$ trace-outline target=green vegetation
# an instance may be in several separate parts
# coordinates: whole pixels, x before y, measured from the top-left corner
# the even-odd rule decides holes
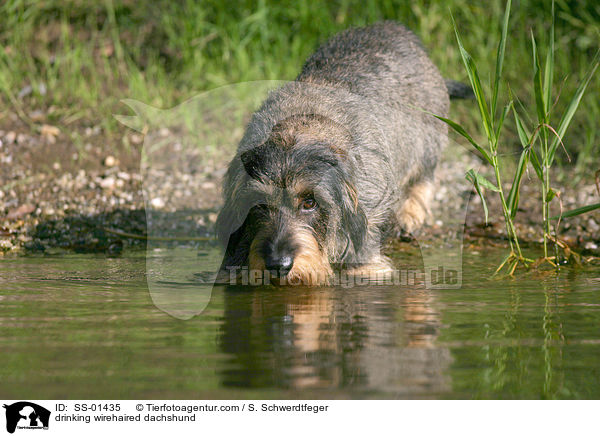
[[[0,129],[9,123],[9,114],[15,113],[32,128],[46,121],[61,126],[62,130],[101,124],[106,131],[114,131],[118,124],[111,115],[125,110],[119,101],[129,97],[165,109],[208,89],[231,83],[254,80],[293,79],[304,60],[317,45],[336,32],[351,26],[362,25],[384,19],[394,19],[405,23],[420,36],[435,62],[446,77],[465,80],[450,16],[454,16],[465,45],[481,67],[494,64],[496,35],[502,23],[505,2],[498,0],[482,3],[465,1],[417,0],[410,2],[382,0],[340,0],[332,2],[226,1],[219,0],[174,2],[162,0],[146,5],[130,0],[8,0],[0,3]],[[573,95],[578,82],[586,73],[600,39],[600,3],[593,1],[560,0],[556,5],[556,32],[558,36],[554,61],[555,82],[562,85],[562,95]],[[530,78],[530,30],[542,47],[549,45],[550,3],[544,0],[526,0],[513,9],[508,31],[508,44],[503,75],[525,107],[533,106]],[[596,76],[591,81],[581,103],[586,109],[577,114],[564,141],[576,167],[583,171],[597,160],[597,121],[600,114],[600,79]],[[461,107],[458,120],[473,131],[477,108]],[[511,130],[506,142],[517,151],[518,135]],[[484,81],[494,73],[483,69],[479,73]],[[561,114],[566,103],[563,98],[554,110]],[[47,118],[40,121],[36,111]],[[562,155],[560,165],[567,164]]]
[[[511,4],[511,0],[507,0],[500,40],[498,45],[494,79],[491,88],[491,102],[489,106],[474,60],[465,49],[455,24],[456,36],[462,58],[472,86],[480,113],[481,123],[487,139],[487,147],[482,147],[458,124],[450,120],[439,117],[470,142],[480,155],[493,168],[495,176],[495,184],[489,181],[482,175],[471,170],[465,175],[473,183],[483,203],[487,222],[488,213],[483,190],[488,189],[498,193],[500,199],[510,245],[510,252],[498,269],[499,271],[507,264],[511,276],[519,264],[527,266],[534,261],[523,256],[514,222],[519,203],[521,180],[530,162],[539,180],[541,196],[544,259],[556,268],[559,262],[558,247],[564,248],[567,257],[574,255],[565,244],[558,240],[558,224],[563,215],[550,218],[550,202],[556,198],[560,201],[560,194],[551,187],[551,169],[560,144],[567,153],[562,140],[580,104],[584,94],[599,64],[600,52],[594,58],[588,71],[577,88],[555,128],[552,125],[551,115],[559,98],[553,98],[553,85],[555,52],[554,3],[552,1],[552,16],[549,41],[543,74],[540,64],[535,36],[531,36],[533,59],[533,89],[537,119],[532,125],[533,129],[527,129],[511,99],[501,111],[496,111],[506,49]],[[504,121],[512,109],[522,149],[509,192],[505,194],[500,169],[501,161],[512,157],[499,154],[500,138]],[[597,207],[594,205],[568,212],[569,216],[579,215]],[[548,243],[551,239],[555,244],[555,256],[549,256]],[[550,229],[552,218],[557,221],[553,236]]]

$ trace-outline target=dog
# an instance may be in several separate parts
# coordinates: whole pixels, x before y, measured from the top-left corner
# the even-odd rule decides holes
[[[280,284],[327,285],[337,267],[352,273],[372,275],[392,271],[392,262],[379,251],[383,238],[398,226],[407,232],[414,232],[421,227],[428,215],[434,188],[434,172],[442,150],[448,142],[447,125],[430,114],[448,117],[449,96],[463,97],[469,90],[457,82],[446,83],[427,55],[416,35],[396,22],[387,21],[364,27],[347,30],[330,39],[308,58],[296,79],[271,92],[262,105],[252,116],[226,173],[223,187],[224,205],[218,216],[216,225],[218,236],[225,250],[221,271],[237,271],[244,266],[253,274],[280,278]]]

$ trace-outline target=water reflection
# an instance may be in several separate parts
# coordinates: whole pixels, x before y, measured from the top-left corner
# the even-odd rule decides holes
[[[427,291],[420,282],[413,286],[310,289],[247,288],[214,288],[207,308],[200,315],[186,321],[169,316],[154,306],[143,273],[147,265],[144,253],[126,255],[118,259],[78,255],[13,258],[0,261],[0,345],[5,357],[0,368],[0,396],[26,398],[469,398],[600,398],[600,266],[566,269],[559,274],[523,274],[514,280],[487,280],[503,253],[490,260],[478,255],[467,257],[461,289]],[[192,280],[171,285],[168,292],[188,295],[190,290],[205,290]],[[192,260],[177,266],[191,277],[198,267]],[[176,252],[169,250],[156,255],[168,257]]]
[[[272,288],[258,289],[249,292],[236,287],[226,290],[224,318],[220,339],[221,350],[231,355],[229,363],[221,373],[223,385],[239,387],[320,388],[348,388],[354,390],[385,392],[401,395],[432,394],[450,390],[450,381],[446,371],[452,360],[448,349],[435,344],[441,324],[434,293],[424,289],[379,287],[344,289],[337,288],[288,290]]]

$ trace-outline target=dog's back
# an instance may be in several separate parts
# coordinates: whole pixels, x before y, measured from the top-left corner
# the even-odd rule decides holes
[[[403,26],[393,21],[385,21],[367,27],[350,29],[335,36],[319,47],[315,53],[308,58],[296,80],[304,82],[337,87],[341,86],[352,92],[388,105],[411,104],[438,114],[448,112],[448,91],[445,83],[434,64],[430,60],[416,35]]]

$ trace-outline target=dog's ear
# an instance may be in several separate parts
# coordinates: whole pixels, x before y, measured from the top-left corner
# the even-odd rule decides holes
[[[242,226],[233,232],[229,237],[225,251],[225,255],[223,261],[223,266],[241,266],[246,262],[249,251],[249,244],[244,223]]]
[[[238,199],[239,193],[243,185],[243,178],[240,177],[242,163],[238,160],[234,159],[231,163],[224,177],[224,181],[223,185],[225,202],[217,217],[216,226],[217,235],[221,243],[225,248],[233,236],[233,233],[241,227],[245,220],[248,212],[247,205],[239,203]]]
[[[356,191],[353,185],[346,180],[343,184],[344,192],[341,208],[341,227],[348,235],[353,245],[354,251],[355,252],[359,251],[364,244],[367,234],[367,217],[359,203]]]
[[[247,174],[251,177],[255,179],[259,179],[259,173],[263,171],[268,160],[268,152],[266,144],[262,144],[252,148],[240,154],[240,158],[243,166]]]
[[[219,240],[225,250],[222,268],[226,266],[232,266],[241,265],[245,262],[248,252],[246,228],[247,211],[241,211],[234,201],[228,200],[219,214],[217,218],[216,227]]]

